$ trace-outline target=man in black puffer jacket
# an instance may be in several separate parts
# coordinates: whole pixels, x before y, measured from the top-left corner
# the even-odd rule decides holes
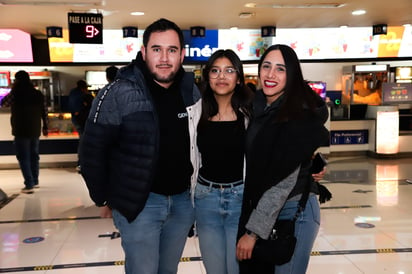
[[[179,27],[174,23],[165,19],[160,19],[146,28],[143,38],[143,45],[135,60],[118,72],[116,80],[101,90],[93,103],[85,129],[81,149],[81,157],[82,175],[86,182],[92,200],[100,207],[102,217],[113,217],[115,225],[119,229],[126,258],[125,264],[126,274],[139,273],[152,274],[159,273],[177,273],[177,267],[182,254],[188,233],[194,220],[194,212],[190,197],[190,186],[195,182],[198,167],[196,145],[196,126],[200,116],[200,94],[194,82],[193,74],[185,72],[182,66],[184,55],[183,35]]]

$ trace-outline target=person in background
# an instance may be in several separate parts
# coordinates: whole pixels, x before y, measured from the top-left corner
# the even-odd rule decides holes
[[[146,28],[143,37],[143,45],[136,58],[128,65],[120,69],[113,84],[106,85],[98,94],[93,104],[86,126],[80,151],[81,157],[82,175],[86,183],[91,198],[100,209],[102,217],[113,217],[114,224],[119,229],[122,245],[125,255],[125,269],[127,274],[164,274],[176,273],[189,231],[194,221],[194,210],[190,195],[190,186],[196,182],[198,167],[196,139],[196,126],[200,117],[201,107],[200,93],[194,82],[194,73],[186,73],[182,65],[185,54],[183,33],[175,23],[165,19],[159,19]]]
[[[85,127],[81,126],[79,116],[80,112],[84,105],[83,104],[83,94],[84,94],[88,92],[88,85],[86,81],[82,80],[78,80],[75,88],[72,89],[69,94],[68,103],[69,111],[71,112],[71,116],[72,122],[80,136],[83,132],[84,128]]]
[[[251,114],[250,110],[253,93],[245,84],[242,62],[233,50],[217,50],[209,59],[203,71],[204,87],[202,91],[202,114],[198,126],[197,144],[201,157],[201,163],[197,184],[194,192],[196,229],[199,239],[200,250],[205,268],[207,273],[220,274],[239,274],[239,268],[236,256],[236,238],[242,202],[244,173],[244,151],[246,126]]]
[[[113,82],[115,80],[117,73],[119,69],[115,66],[110,66],[108,67],[107,67],[105,71],[106,73],[106,78],[109,84]]]
[[[84,132],[85,125],[94,99],[93,95],[86,89],[82,91],[81,98],[81,106],[76,117],[77,122],[82,133]],[[80,136],[80,143],[82,138]]]
[[[78,154],[78,160],[76,169],[80,173],[81,168],[80,165],[80,156],[79,149],[82,136],[84,129],[85,120],[84,117],[84,110],[85,104],[84,102],[85,96],[88,92],[88,85],[86,81],[82,80],[78,80],[75,88],[70,91],[68,101],[68,107],[71,114],[71,120],[78,133],[79,137],[79,142],[77,154]]]
[[[310,173],[311,160],[314,153],[320,146],[329,145],[329,132],[324,126],[328,113],[325,103],[308,85],[303,76],[298,58],[293,49],[285,45],[272,45],[263,54],[258,65],[258,72],[261,89],[257,91],[253,105],[253,117],[248,128],[246,136],[246,176],[243,203],[239,226],[237,249],[237,256],[240,261],[240,273],[278,274],[289,273],[301,274],[306,272],[313,244],[318,233],[320,221],[320,208],[316,195],[318,191],[317,186]],[[278,266],[264,264],[253,260],[252,253],[257,237],[267,239],[277,219],[292,219],[297,209],[299,200],[308,183],[310,186],[310,193],[305,209],[299,216],[296,222],[295,234],[297,242],[292,259],[288,263]]]
[[[16,156],[24,179],[24,183],[25,187],[20,191],[23,193],[31,194],[34,193],[34,188],[39,188],[39,138],[42,132],[44,136],[48,136],[48,116],[47,103],[42,93],[34,87],[27,72],[22,70],[15,73],[15,79],[11,91],[1,102],[1,107],[11,107],[11,120],[12,134],[14,137],[14,143],[16,152]]]
[[[83,90],[81,97],[81,102],[82,104],[77,116],[76,117],[77,122],[80,129],[81,135],[79,132],[79,138],[78,151],[80,150],[81,144],[83,140],[83,134],[86,123],[94,98],[94,96],[86,89],[87,90]],[[79,174],[80,172],[81,174],[80,156],[81,158],[80,152],[78,152],[79,163],[77,167],[76,168]]]

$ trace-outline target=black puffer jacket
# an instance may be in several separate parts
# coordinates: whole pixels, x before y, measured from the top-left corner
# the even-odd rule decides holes
[[[99,206],[107,204],[112,208],[117,210],[131,222],[136,218],[144,206],[150,191],[157,159],[157,154],[159,143],[159,132],[157,116],[155,111],[150,93],[145,82],[145,78],[135,62],[134,62],[120,70],[116,81],[103,88],[93,102],[89,117],[87,121],[80,150],[80,155],[82,175],[86,182],[92,200]],[[200,94],[194,83],[193,74],[185,73],[182,80],[181,89],[183,99],[186,106],[194,105],[200,98]]]

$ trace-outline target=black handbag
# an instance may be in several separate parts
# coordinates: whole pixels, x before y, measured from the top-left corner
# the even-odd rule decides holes
[[[293,219],[277,220],[268,239],[267,240],[258,238],[252,252],[252,259],[265,263],[280,265],[284,264],[290,261],[294,253],[297,240],[294,234],[295,230],[295,222],[300,214],[305,208],[309,193],[310,183],[308,183],[305,191],[300,199],[297,211]]]
[[[270,236],[267,240],[261,239],[259,238],[256,242],[252,253],[252,257],[254,260],[272,264],[279,265],[289,262],[293,255],[296,243],[296,237],[294,236],[295,226],[295,220],[277,220],[274,227],[273,231]]]

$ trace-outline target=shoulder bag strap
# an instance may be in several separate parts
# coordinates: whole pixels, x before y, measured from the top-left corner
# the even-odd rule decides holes
[[[312,181],[310,177],[306,185],[305,190],[302,194],[301,199],[300,199],[298,204],[298,208],[293,219],[295,222],[299,216],[301,212],[303,212],[306,206],[306,205],[308,198],[310,190],[310,186]]]

